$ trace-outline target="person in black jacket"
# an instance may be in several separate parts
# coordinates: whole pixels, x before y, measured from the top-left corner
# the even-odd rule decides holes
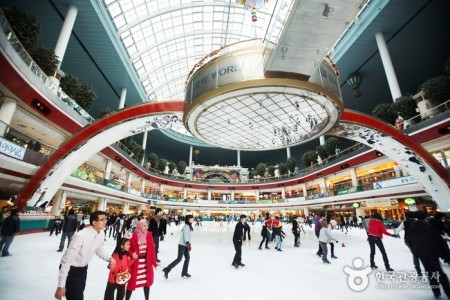
[[[159,264],[160,260],[158,258],[159,246],[159,242],[160,222],[162,213],[162,209],[158,207],[158,208],[155,209],[155,213],[154,214],[150,220],[149,225],[149,231],[151,231],[154,242],[156,255],[156,260]]]
[[[299,224],[295,216],[292,220],[292,232],[294,236],[294,247],[299,247],[299,245],[300,229]]]
[[[63,251],[66,237],[68,237],[68,245],[69,245],[72,238],[77,229],[77,218],[74,213],[74,209],[70,209],[67,216],[64,219],[63,230],[61,238],[60,243],[59,249],[56,251],[61,252]]]
[[[251,229],[248,223],[246,221],[244,224],[244,233],[243,240],[245,241],[248,234],[248,239],[250,242],[251,238],[250,231]]]
[[[422,276],[421,268],[420,266],[419,257],[413,253],[409,238],[409,234],[410,228],[412,223],[416,221],[415,218],[415,212],[410,211],[406,213],[406,220],[405,220],[395,229],[395,233],[397,234],[402,230],[404,230],[404,240],[405,244],[410,250],[413,256],[413,261],[417,274],[417,276]]]
[[[418,211],[414,213],[418,221],[412,222],[409,227],[408,239],[411,245],[413,253],[418,256],[424,267],[428,275],[433,294],[437,298],[441,296],[440,285],[442,285],[444,291],[448,298],[450,298],[450,286],[448,278],[446,274],[443,270],[440,263],[439,258],[449,261],[450,257],[450,251],[445,241],[437,229],[433,227],[425,221],[426,215],[425,211]]]
[[[262,250],[262,246],[265,241],[265,249],[270,249],[270,247],[268,247],[269,237],[269,233],[267,225],[268,218],[267,217],[263,224],[261,232],[261,235],[263,238],[258,249],[261,250]]]
[[[2,257],[8,256],[12,255],[9,252],[9,248],[13,241],[15,234],[20,231],[20,220],[18,216],[19,211],[16,207],[11,210],[10,216],[4,219],[1,231],[0,245],[0,249],[2,252]]]
[[[236,224],[235,229],[233,236],[233,242],[236,253],[233,260],[232,265],[233,266],[237,269],[240,267],[244,267],[246,265],[242,263],[242,242],[243,238],[244,224],[246,221],[246,215],[241,215],[240,217],[240,221]]]
[[[167,224],[168,222],[166,213],[163,213],[162,215],[162,219],[160,221],[160,226],[159,231],[160,241],[164,241],[164,237],[167,233]]]

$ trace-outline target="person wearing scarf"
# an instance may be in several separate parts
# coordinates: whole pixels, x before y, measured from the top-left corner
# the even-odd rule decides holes
[[[143,287],[144,291],[145,299],[149,299],[150,286],[154,283],[154,270],[158,265],[156,261],[156,256],[153,238],[151,233],[148,230],[148,223],[145,219],[138,221],[137,227],[130,240],[130,253],[136,253],[138,257],[138,261],[132,265],[130,269],[131,277],[126,288],[126,300],[129,300],[133,291],[137,288]]]

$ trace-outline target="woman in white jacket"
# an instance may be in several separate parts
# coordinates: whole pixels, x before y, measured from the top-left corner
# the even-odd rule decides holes
[[[323,251],[322,258],[323,263],[331,264],[329,260],[328,262],[327,255],[328,251],[327,250],[327,243],[331,243],[329,242],[334,241],[338,241],[333,237],[328,229],[328,225],[326,221],[326,219],[322,219],[321,222],[322,228],[320,229],[319,238],[319,243]]]
[[[163,270],[164,275],[165,279],[168,279],[168,274],[177,264],[181,262],[183,254],[185,258],[181,275],[182,277],[186,277],[188,278],[192,276],[188,273],[188,269],[190,258],[189,252],[191,251],[191,232],[193,231],[192,224],[195,218],[191,215],[186,215],[185,220],[185,224],[182,231],[178,245],[178,255],[176,259],[170,264],[165,268]]]

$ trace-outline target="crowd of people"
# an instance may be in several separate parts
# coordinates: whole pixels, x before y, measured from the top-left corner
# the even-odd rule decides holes
[[[89,218],[89,226],[84,227],[83,218],[79,219],[73,210],[69,210],[63,219],[57,218],[49,235],[62,233],[58,251],[64,250],[66,237],[69,243],[61,261],[58,278],[58,287],[55,293],[55,298],[73,300],[82,299],[87,279],[87,267],[94,254],[108,262],[109,274],[105,291],[104,300],[129,299],[135,290],[142,288],[145,298],[149,300],[150,288],[154,281],[154,271],[160,261],[158,257],[159,242],[164,240],[168,227],[173,222],[177,225],[184,220],[184,225],[178,243],[178,253],[175,260],[162,269],[165,278],[169,279],[169,273],[185,258],[180,276],[190,278],[188,271],[192,246],[193,222],[201,226],[201,218],[190,215],[168,217],[160,208],[156,208],[152,215],[136,214],[108,214],[102,211],[94,211]],[[450,227],[445,213],[438,213],[429,217],[425,211],[407,212],[405,220],[398,224],[393,233],[386,230],[387,226],[379,212],[365,217],[348,217],[336,218],[317,215],[313,218],[292,216],[289,221],[294,243],[292,247],[300,247],[300,234],[305,231],[303,225],[312,227],[314,219],[314,232],[318,240],[317,256],[321,257],[324,264],[331,264],[328,255],[329,247],[332,259],[337,259],[334,243],[339,243],[333,231],[347,232],[350,228],[357,228],[366,230],[369,248],[370,266],[374,270],[379,268],[375,263],[376,248],[379,249],[387,272],[393,272],[383,242],[384,235],[396,238],[403,234],[405,244],[412,254],[412,263],[418,275],[428,279],[435,298],[441,297],[441,287],[447,297],[450,297],[450,286],[448,278],[441,266],[441,261],[450,265],[450,252],[447,242],[450,242]],[[286,237],[286,233],[282,228],[287,219],[268,213],[261,219],[261,240],[258,249],[271,249],[268,243],[274,243],[275,250],[283,252],[283,241]],[[13,207],[10,211],[3,209],[0,215],[1,236],[0,241],[0,250],[3,256],[10,256],[9,249],[15,235],[20,229],[19,209]],[[236,252],[231,264],[236,270],[245,266],[242,260],[242,245],[245,240],[251,240],[251,229],[249,219],[246,215],[240,215],[234,229],[232,240]],[[112,254],[104,252],[103,245],[107,237],[116,239],[116,246]]]

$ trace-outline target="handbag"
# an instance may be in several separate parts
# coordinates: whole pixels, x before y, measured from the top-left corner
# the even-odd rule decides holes
[[[131,275],[128,269],[124,271],[119,273],[115,275],[116,283],[119,285],[123,285],[128,282],[131,277]]]

